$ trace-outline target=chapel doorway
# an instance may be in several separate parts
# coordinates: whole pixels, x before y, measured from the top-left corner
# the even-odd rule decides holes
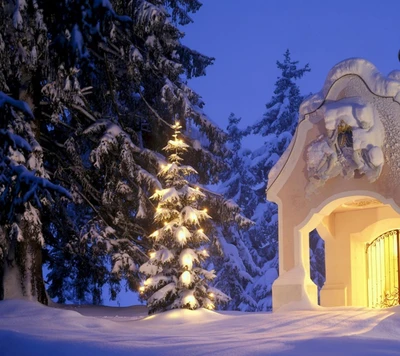
[[[399,248],[400,230],[396,229],[387,232],[379,236],[367,245],[366,253],[367,263],[368,287],[368,306],[374,308],[386,308],[400,304],[400,295],[399,291],[400,279],[399,271],[400,269]]]

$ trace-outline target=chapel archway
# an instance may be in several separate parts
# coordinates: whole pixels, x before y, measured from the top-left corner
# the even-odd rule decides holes
[[[347,306],[370,306],[368,291],[371,284],[368,271],[378,271],[381,277],[380,267],[371,260],[368,264],[366,255],[367,247],[373,244],[377,237],[400,227],[400,216],[398,207],[393,201],[373,192],[363,191],[348,191],[331,196],[310,212],[306,218],[294,229],[297,233],[294,248],[297,263],[296,274],[300,274],[299,269],[303,269],[304,292],[308,299],[314,302],[316,301],[315,287],[310,279],[309,248],[307,237],[310,231],[315,228],[324,241],[325,247],[325,262],[326,278],[325,283],[320,293],[319,304],[326,307]],[[391,293],[395,293],[392,287]],[[395,275],[398,276],[398,269]]]
[[[385,236],[389,231],[396,231],[400,226],[400,215],[396,204],[375,193],[357,191],[341,197],[335,196],[328,200],[317,213],[312,214],[312,218],[306,225],[308,229],[317,224],[317,230],[325,242],[325,256],[326,280],[320,294],[320,305],[328,307],[345,306],[383,307],[383,303],[377,301],[372,306],[370,291],[374,284],[375,296],[382,291],[386,292],[395,293],[394,288],[398,287],[398,283],[393,283],[393,288],[389,288],[389,283],[385,284],[380,280],[383,275],[383,259],[377,259],[377,252],[381,253],[386,251],[386,255],[393,255],[393,250],[388,250],[389,239],[383,250],[377,250],[375,246]],[[398,269],[393,269],[395,264],[391,263],[391,278],[398,277]],[[367,250],[373,251],[374,257],[368,260]],[[381,288],[377,291],[379,281]],[[376,278],[370,279],[373,273]]]

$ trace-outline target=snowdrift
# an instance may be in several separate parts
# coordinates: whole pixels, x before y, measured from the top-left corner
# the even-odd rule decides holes
[[[145,307],[137,306],[124,308],[81,306],[46,307],[31,301],[0,301],[0,354],[4,356],[13,355],[160,355],[336,355],[389,355],[400,354],[400,307],[383,310],[376,310],[364,308],[322,308],[314,310],[292,311],[288,309],[279,313],[215,312],[203,309],[194,311],[184,310],[175,310],[149,316]]]

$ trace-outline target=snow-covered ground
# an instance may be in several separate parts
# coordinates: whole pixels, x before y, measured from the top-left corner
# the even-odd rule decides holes
[[[123,308],[101,307],[84,307],[70,306],[61,308],[47,307],[35,303],[23,301],[0,301],[0,355],[74,355],[189,355],[282,355],[341,355],[400,355],[400,307],[383,310],[375,310],[363,308],[323,308],[307,311],[287,311],[279,313],[214,312],[202,309],[197,311],[179,310],[148,316],[146,308],[142,306],[136,306]]]

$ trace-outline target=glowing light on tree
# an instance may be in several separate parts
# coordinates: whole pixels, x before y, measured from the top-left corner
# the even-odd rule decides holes
[[[178,234],[178,238],[181,242],[185,240],[185,234],[183,230],[180,230]]]
[[[150,256],[149,261],[140,267],[140,271],[146,275],[145,287],[141,295],[146,299],[150,314],[159,310],[166,310],[176,308],[184,308],[195,309],[200,307],[213,308],[208,293],[210,288],[208,284],[215,276],[214,271],[208,271],[203,268],[202,264],[209,255],[202,245],[209,240],[204,231],[199,225],[206,220],[210,218],[207,214],[207,209],[198,210],[205,196],[198,187],[191,188],[186,176],[198,174],[192,167],[181,165],[182,159],[180,155],[189,148],[179,137],[181,127],[178,121],[173,126],[174,131],[173,140],[170,140],[164,150],[170,153],[168,165],[159,172],[159,176],[165,181],[166,187],[152,196],[158,203],[154,220],[156,224],[164,223],[164,227],[159,228],[156,233],[151,234],[150,237],[154,243],[154,248],[157,252],[157,258],[155,258],[156,252]],[[219,291],[220,301],[229,298]]]
[[[183,267],[188,268],[186,269],[190,270],[192,269],[193,261],[191,257],[192,256],[186,255],[185,254],[182,258],[182,263],[181,263]]]
[[[185,286],[189,286],[191,282],[191,275],[189,271],[184,271],[181,276],[180,279],[181,283],[185,285]]]

